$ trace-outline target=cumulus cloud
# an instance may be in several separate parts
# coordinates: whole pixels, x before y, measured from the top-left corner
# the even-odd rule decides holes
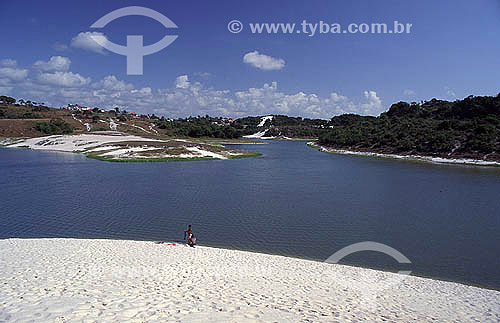
[[[377,95],[378,94],[374,91],[364,91],[364,95],[367,101],[367,102],[361,105],[362,110],[361,108],[360,114],[365,115],[375,115],[381,112],[383,108],[381,100]]]
[[[58,71],[63,72],[68,71],[71,63],[70,59],[66,57],[58,56],[52,56],[49,60],[48,62],[42,61],[38,61],[33,64],[34,67],[39,70],[45,72],[54,72]]]
[[[6,85],[10,84],[10,82],[19,82],[27,78],[28,74],[28,69],[17,68],[17,62],[12,59],[2,59],[0,62],[0,79],[4,78],[3,84]]]
[[[190,85],[190,81],[189,83],[188,76],[186,75],[181,75],[176,78],[175,83],[176,88],[180,88],[185,89],[189,87]]]
[[[109,76],[104,77],[104,79],[98,82],[93,84],[94,89],[95,88],[101,88],[107,90],[118,91],[133,90],[134,86],[131,84],[117,79],[115,75],[111,75]]]
[[[77,36],[73,37],[71,41],[70,46],[74,48],[78,48],[90,51],[101,54],[105,54],[103,47],[98,44],[91,36],[102,36],[107,37],[103,33],[99,32],[80,32]]]
[[[259,69],[266,70],[281,70],[285,65],[285,61],[281,58],[275,58],[267,55],[261,54],[257,51],[246,53],[243,57],[243,62],[252,66]]]
[[[248,114],[252,115],[271,114],[287,114],[293,116],[302,116],[316,118],[329,118],[335,115],[347,113],[355,113],[365,115],[377,115],[383,111],[381,102],[375,91],[364,91],[365,100],[361,103],[356,103],[348,98],[337,93],[333,92],[326,98],[322,98],[314,93],[308,94],[301,92],[294,94],[288,94],[278,91],[277,81],[270,84],[265,84],[260,88],[251,88],[246,91],[235,92],[236,99],[234,103],[237,112],[244,112],[237,114],[242,115]]]
[[[24,69],[11,68],[7,67],[2,67],[4,68],[0,68],[0,77],[4,77],[10,80],[15,81],[21,81],[25,79],[28,75],[28,70]]]
[[[49,64],[51,60],[42,64],[33,64],[39,67],[51,65],[50,72],[32,67],[34,74],[33,78],[26,77],[20,82],[14,82],[9,79],[0,77],[0,90],[9,92],[13,95],[47,103],[55,107],[73,103],[108,109],[118,106],[127,110],[139,113],[153,113],[170,117],[183,117],[191,115],[205,115],[239,117],[251,115],[282,114],[314,118],[330,118],[335,115],[350,113],[369,115],[377,115],[384,110],[380,99],[375,91],[366,90],[359,98],[353,99],[333,91],[325,96],[303,91],[288,93],[280,90],[277,82],[266,83],[261,86],[238,91],[205,87],[201,82],[192,80],[186,75],[180,75],[174,79],[172,86],[167,88],[136,87],[132,84],[119,79],[112,74],[94,82],[88,77],[66,70],[65,64],[57,64]],[[17,64],[1,62],[14,67],[7,67],[18,69]]]
[[[57,71],[53,73],[42,73],[38,75],[38,81],[43,84],[45,84],[66,87],[78,87],[83,86],[89,84],[91,80],[90,78],[86,78],[77,73]]]

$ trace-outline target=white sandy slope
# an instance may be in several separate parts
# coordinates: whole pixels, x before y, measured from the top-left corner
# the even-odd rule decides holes
[[[248,252],[202,247],[191,248],[183,245],[174,246],[149,242],[105,240],[51,239],[0,239],[0,321],[71,322],[89,321],[110,322],[169,322],[174,321],[199,322],[301,322],[366,320],[371,321],[429,321],[466,322],[471,321],[496,322],[500,321],[500,292],[453,283],[408,276],[382,291],[380,282],[402,277],[400,275],[372,270]]]
[[[147,141],[158,142],[159,140],[150,139],[132,135],[128,135],[117,132],[111,132],[106,134],[91,134],[69,135],[56,135],[41,137],[29,138],[7,146],[8,147],[27,147],[31,149],[59,151],[72,152],[95,148],[101,145],[111,143],[131,141]]]
[[[262,139],[266,140],[271,139],[275,139],[276,137],[269,136],[265,136],[266,133],[268,129],[267,129],[260,131],[251,135],[242,136],[244,137],[242,138],[253,139]],[[261,117],[261,120],[257,127],[263,127],[267,121],[272,121],[274,117],[274,116],[270,115],[272,116],[267,116]]]
[[[260,139],[267,140],[274,139],[277,137],[269,136],[265,136],[266,133],[268,129],[264,130],[253,134],[251,135],[247,135],[243,136],[243,138],[252,139]]]
[[[257,127],[261,127],[265,125],[265,124],[268,120],[271,121],[273,120],[274,116],[270,115],[272,116],[266,116],[262,117],[260,122],[257,126]]]
[[[161,154],[146,156],[137,155],[136,153],[158,150],[158,147],[149,147],[145,146],[124,148],[119,146],[113,146],[112,143],[116,143],[130,141],[153,142],[161,142],[161,140],[152,139],[116,132],[110,132],[106,133],[87,134],[73,135],[57,135],[41,137],[23,139],[15,141],[11,140],[10,141],[4,140],[0,144],[4,143],[8,147],[27,147],[31,149],[71,152],[84,152],[86,153],[104,151],[100,156],[118,158],[142,158],[146,159],[151,158],[204,158],[227,159],[228,155],[241,155],[229,153],[226,155],[205,150],[198,146],[185,146],[184,148],[191,153],[177,155]],[[171,139],[171,140],[189,143],[189,141],[181,139]]]

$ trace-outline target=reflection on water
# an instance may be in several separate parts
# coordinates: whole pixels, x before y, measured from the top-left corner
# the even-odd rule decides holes
[[[350,263],[393,270],[409,269],[416,273],[500,288],[500,249],[498,241],[500,226],[500,169],[437,165],[322,153],[307,147],[304,142],[273,141],[268,145],[235,147],[264,153],[262,157],[234,160],[167,163],[111,163],[92,160],[76,154],[4,149],[0,149],[0,238],[19,237],[71,237],[155,240],[182,239],[185,226],[191,222],[201,244],[227,247],[323,260],[344,246],[363,241],[375,241],[386,244],[400,251],[412,261],[412,265],[402,267],[390,257],[372,252],[361,252],[344,259]]]

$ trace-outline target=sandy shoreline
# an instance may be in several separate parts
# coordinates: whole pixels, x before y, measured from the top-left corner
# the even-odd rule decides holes
[[[2,286],[0,297],[0,321],[35,321],[39,322],[92,321],[135,321],[256,322],[299,322],[368,320],[373,321],[470,321],[495,322],[500,320],[500,292],[453,283],[368,269],[241,251],[204,247],[189,248],[181,244],[172,245],[135,241],[60,239],[0,239],[0,279]]]
[[[8,148],[26,148],[36,150],[79,153],[84,154],[88,157],[108,161],[168,161],[214,159],[222,160],[256,156],[260,154],[230,149],[220,145],[216,147],[213,145],[176,138],[151,139],[118,132],[108,131],[105,132],[63,135],[53,135],[41,137],[10,139],[12,138],[0,139],[0,146]]]
[[[406,160],[413,161],[417,161],[440,164],[468,165],[471,166],[491,166],[500,167],[500,162],[474,159],[460,158],[447,158],[426,156],[416,155],[405,155],[391,154],[371,152],[364,152],[339,149],[325,147],[320,145],[315,142],[308,142],[307,144],[311,147],[323,152],[338,154],[352,155],[372,157]]]

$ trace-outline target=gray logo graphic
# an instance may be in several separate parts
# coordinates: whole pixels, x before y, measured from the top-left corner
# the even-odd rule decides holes
[[[359,280],[337,280],[336,282],[346,288],[353,289],[362,295],[362,303],[366,307],[371,307],[376,306],[377,295],[387,289],[395,286],[403,281],[412,271],[398,271],[397,275],[393,273],[387,273],[384,280],[367,276]],[[391,247],[381,243],[370,241],[366,241],[350,245],[338,251],[325,260],[326,263],[336,264],[345,257],[351,254],[362,251],[376,251],[387,255],[393,258],[401,264],[410,264],[411,262],[407,257],[397,250]]]
[[[91,38],[104,48],[112,52],[122,55],[127,56],[127,75],[143,75],[143,57],[157,52],[163,49],[172,43],[178,36],[176,35],[166,35],[159,41],[153,44],[147,46],[143,46],[143,35],[127,35],[127,46],[119,45],[109,41],[102,35],[92,35]],[[136,6],[131,6],[115,10],[102,17],[90,26],[93,28],[102,28],[115,19],[126,16],[136,15],[149,17],[161,23],[166,28],[179,28],[171,20],[162,14],[154,10],[148,8]]]
[[[227,28],[228,26],[228,30],[232,33],[238,33],[242,31],[243,29],[243,25],[241,21],[237,20],[233,20],[229,22]]]

